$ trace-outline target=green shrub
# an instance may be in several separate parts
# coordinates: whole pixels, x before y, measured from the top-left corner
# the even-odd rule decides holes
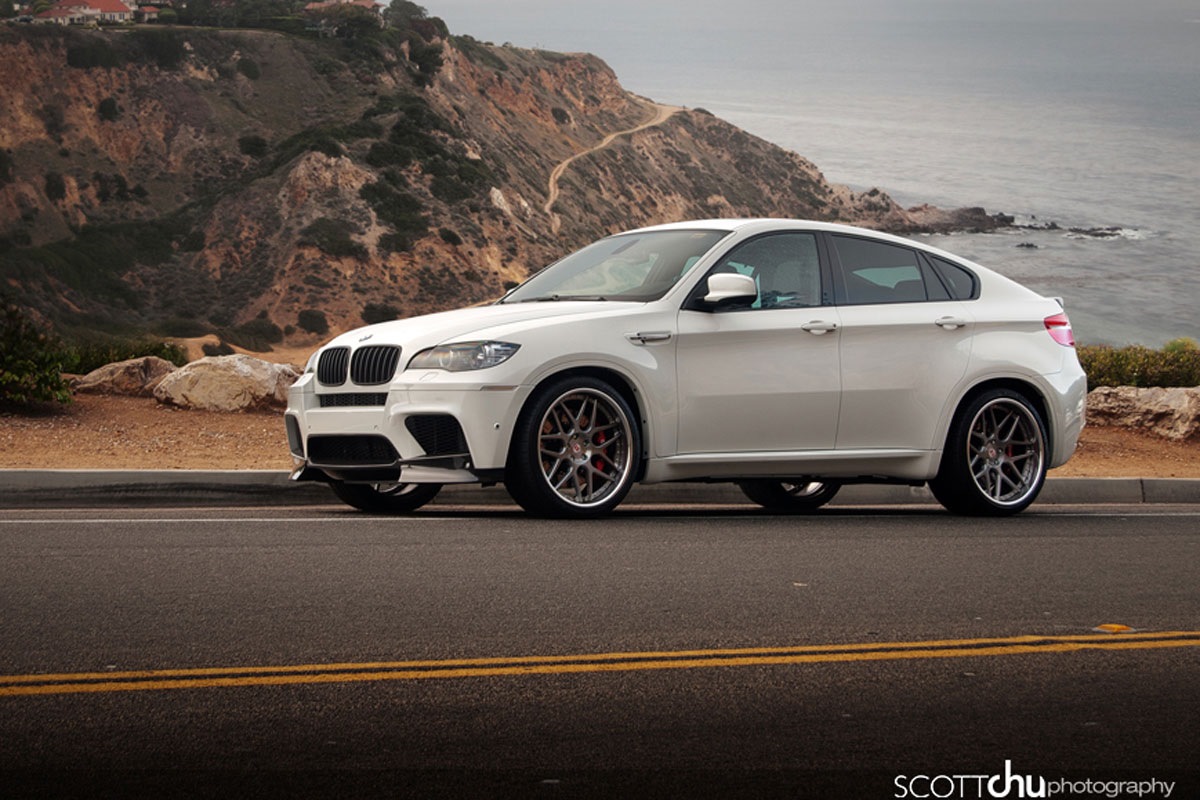
[[[61,344],[56,338],[37,329],[22,309],[6,300],[2,300],[3,312],[0,316],[0,404],[26,406],[42,402],[70,403],[71,399],[70,390],[62,375],[63,354]]]
[[[97,110],[100,119],[104,121],[114,121],[120,116],[120,108],[118,103],[114,97],[107,97],[99,103]]]
[[[378,138],[384,134],[383,126],[374,120],[367,118],[363,118],[348,124],[340,129],[342,141],[366,138]]]
[[[282,329],[268,319],[260,317],[231,329],[224,331],[224,338],[230,342],[251,351],[260,352],[270,352],[273,344],[281,342],[283,338]]]
[[[255,134],[242,135],[238,140],[239,150],[246,155],[255,158],[260,158],[268,153],[268,142],[263,136]]]
[[[1171,354],[1193,354],[1200,350],[1200,344],[1193,339],[1188,337],[1181,337],[1167,342],[1162,349],[1164,353]]]
[[[155,329],[163,335],[178,338],[196,338],[211,332],[210,326],[194,318],[180,317],[172,317],[156,324]]]
[[[91,334],[86,339],[68,342],[63,349],[63,368],[66,372],[85,374],[105,365],[131,359],[153,356],[165,359],[180,367],[187,363],[187,353],[183,347],[170,342],[148,338],[103,337]]]
[[[304,34],[306,26],[306,21],[304,18],[295,16],[276,16],[272,17],[263,17],[258,22],[257,27],[280,31],[286,33],[299,36]]]
[[[419,200],[406,192],[399,191],[384,181],[378,181],[364,186],[360,189],[360,197],[369,203],[380,221],[392,227],[396,235],[392,243],[410,242],[427,231],[428,224],[423,212],[423,207]],[[392,247],[396,250],[404,250],[408,247]]]
[[[374,324],[393,320],[399,318],[400,314],[400,310],[392,305],[380,303],[367,303],[361,314],[362,320],[367,324]]]
[[[443,65],[442,44],[427,44],[418,37],[414,36],[409,38],[409,61],[416,66],[416,71],[413,75],[414,82],[420,86],[427,86],[431,84],[434,77]]]
[[[206,356],[220,356],[233,355],[236,351],[229,344],[222,340],[217,344],[206,344],[202,345],[202,350]]]
[[[469,61],[478,66],[485,67],[502,72],[508,70],[508,64],[495,53],[492,45],[483,43],[468,35],[450,37],[453,44]]]
[[[140,28],[123,35],[140,61],[152,63],[165,70],[176,70],[187,57],[186,40],[185,35],[178,31],[170,29],[158,29]]]
[[[401,146],[385,141],[377,141],[371,145],[364,159],[369,165],[377,168],[396,167],[404,167],[413,161],[415,156],[411,148]]]
[[[329,327],[326,315],[320,310],[307,309],[298,313],[298,325],[304,330],[310,333],[321,335],[328,333]]]
[[[202,230],[197,229],[189,232],[182,236],[179,241],[179,246],[182,251],[187,252],[198,252],[204,249],[206,242],[206,237]]]
[[[237,70],[243,75],[251,80],[256,80],[261,77],[261,70],[257,62],[247,58],[240,58],[237,63]]]
[[[299,244],[319,247],[323,252],[336,257],[349,257],[364,259],[369,255],[365,246],[353,240],[351,234],[361,233],[359,228],[352,223],[344,220],[328,218],[319,218],[304,229]]]
[[[1175,339],[1158,351],[1139,345],[1116,348],[1106,345],[1085,345],[1077,348],[1079,359],[1088,377],[1088,387],[1111,386],[1160,387],[1200,386],[1200,346],[1190,339]]]
[[[463,241],[461,237],[453,230],[446,228],[441,228],[438,232],[441,239],[448,244],[456,247],[462,245]]]
[[[316,151],[332,158],[340,157],[344,150],[328,129],[318,127],[305,130],[292,136],[278,145],[271,169],[273,170],[289,162],[298,156],[310,151]]]
[[[69,67],[83,69],[99,67],[110,68],[124,66],[126,60],[109,42],[106,38],[95,36],[79,37],[76,42],[67,47],[67,63]]]
[[[64,178],[58,172],[50,172],[45,175],[44,188],[46,195],[51,201],[56,202],[64,199],[66,194],[66,186]]]

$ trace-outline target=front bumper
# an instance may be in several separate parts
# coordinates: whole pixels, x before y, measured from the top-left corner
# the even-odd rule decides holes
[[[526,386],[443,381],[418,372],[414,381],[396,381],[370,405],[356,405],[358,396],[350,391],[317,391],[318,386],[312,375],[305,375],[291,387],[285,419],[294,465],[293,480],[347,481],[352,482],[461,483],[492,482],[501,479],[514,422],[530,390]],[[329,404],[329,399],[349,400],[349,404]]]

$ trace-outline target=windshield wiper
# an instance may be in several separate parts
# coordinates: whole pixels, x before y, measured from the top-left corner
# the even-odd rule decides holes
[[[522,303],[542,302],[591,301],[607,301],[608,297],[600,295],[568,295],[550,294],[518,301]]]

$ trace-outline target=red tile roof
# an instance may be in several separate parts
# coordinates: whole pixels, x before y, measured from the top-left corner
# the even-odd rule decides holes
[[[132,13],[129,7],[119,0],[61,0],[55,5],[55,9],[88,8],[103,14],[127,14]]]
[[[88,6],[103,13],[131,13],[131,9],[120,0],[84,0]]]

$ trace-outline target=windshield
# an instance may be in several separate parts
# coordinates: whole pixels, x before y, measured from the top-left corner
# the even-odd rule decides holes
[[[647,232],[623,234],[600,240],[550,265],[510,293],[502,302],[509,303],[566,300],[604,300],[646,302],[660,299],[719,241],[729,234],[724,231],[694,230],[661,230]]]

